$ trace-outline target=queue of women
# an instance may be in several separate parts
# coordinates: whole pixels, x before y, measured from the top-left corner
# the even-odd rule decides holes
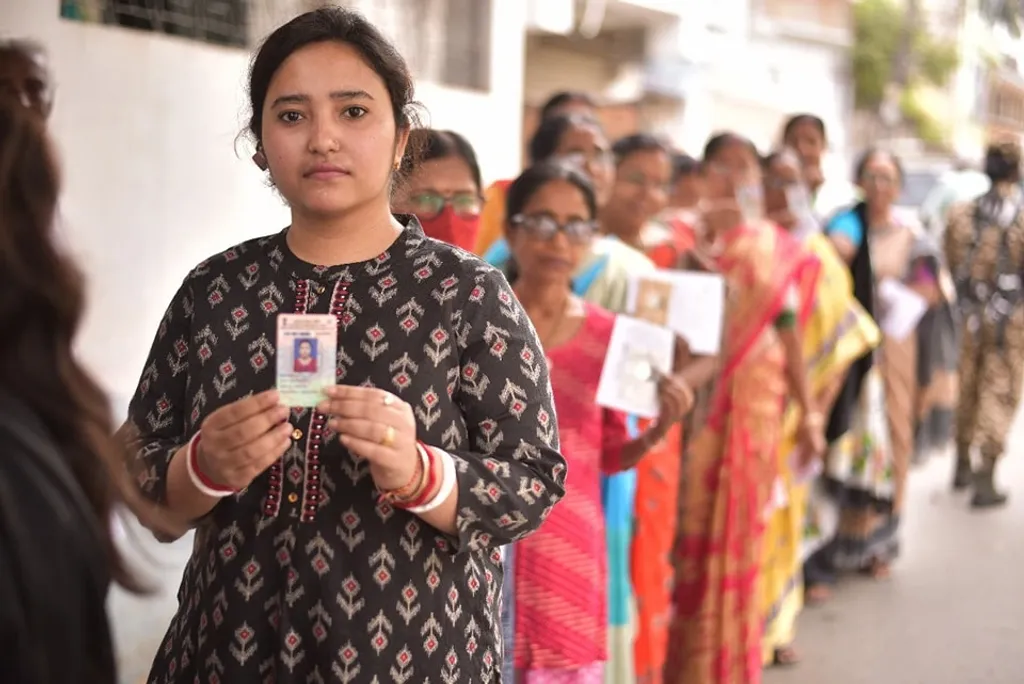
[[[44,125],[52,103],[41,53],[25,42],[0,46],[0,128],[0,248],[4,350],[0,389],[4,416],[29,414],[20,431],[0,420],[4,439],[29,461],[63,455],[67,472],[5,473],[0,498],[23,507],[55,486],[81,488],[81,515],[32,518],[42,540],[77,539],[73,558],[46,571],[92,576],[90,589],[65,600],[61,657],[46,657],[53,621],[34,615],[46,589],[30,581],[44,561],[4,524],[0,548],[16,550],[3,569],[2,628],[27,644],[0,657],[3,681],[64,682],[62,663],[116,681],[102,597],[110,580],[142,592],[142,584],[123,566],[105,521],[115,503],[126,504],[164,541],[195,530],[194,547],[178,591],[179,605],[152,664],[149,682],[443,682],[753,684],[766,667],[794,665],[796,622],[805,602],[824,602],[842,572],[885,578],[896,560],[909,466],[914,454],[945,445],[956,422],[957,488],[971,487],[977,508],[1004,503],[993,478],[1019,392],[1020,348],[1024,340],[1019,291],[1002,281],[1024,258],[1019,192],[1019,151],[994,146],[987,161],[994,188],[977,203],[986,211],[954,211],[946,243],[955,281],[940,254],[893,210],[903,176],[898,158],[880,149],[866,152],[854,172],[860,196],[836,205],[820,164],[828,141],[822,120],[804,113],[788,120],[776,149],[764,156],[737,131],[714,135],[696,160],[645,133],[610,142],[586,93],[560,93],[551,99],[529,144],[529,166],[516,178],[485,187],[474,149],[459,133],[416,127],[413,78],[396,49],[358,13],[327,7],[297,17],[270,34],[253,59],[249,87],[253,160],[291,208],[290,226],[211,256],[185,275],[160,324],[125,422],[116,435],[97,389],[70,353],[81,297],[70,266],[51,241],[60,178]],[[657,377],[658,416],[645,420],[598,405],[598,386],[617,316],[627,315],[631,278],[660,269],[719,274],[725,280],[724,321],[719,353],[699,354],[678,337],[672,367]],[[278,317],[298,315],[336,327],[337,349],[327,352],[337,380],[308,406],[288,406],[274,380]],[[929,309],[910,335],[886,334],[883,283],[892,281],[921,298]],[[971,400],[956,404],[954,289],[975,308],[964,342],[977,351],[960,369]],[[987,308],[985,284],[996,278],[1004,305]],[[977,249],[976,224],[989,231]]]

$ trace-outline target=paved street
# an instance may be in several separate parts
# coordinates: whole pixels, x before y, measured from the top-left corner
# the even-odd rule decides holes
[[[890,580],[879,582],[855,577],[840,585],[831,603],[804,611],[797,643],[804,661],[792,670],[772,672],[765,679],[765,684],[1018,684],[1024,680],[1024,451],[1019,448],[1006,463],[1002,479],[1016,490],[1009,506],[1001,511],[978,514],[967,508],[967,495],[955,495],[947,488],[952,470],[952,457],[937,458],[911,473],[909,508],[905,522],[902,556]],[[1018,422],[1016,444],[1023,445],[1024,432]]]
[[[1016,489],[1010,507],[994,513],[975,514],[966,507],[966,496],[954,496],[947,487],[951,466],[950,457],[938,458],[912,473],[909,507],[904,530],[904,554],[891,580],[876,582],[857,578],[840,586],[831,604],[804,612],[798,644],[805,661],[795,669],[769,673],[764,684],[1019,684],[1024,678],[1024,452],[1008,460],[1002,479]],[[112,599],[116,631],[121,644],[125,682],[133,684],[144,677],[150,659],[171,614],[181,566],[190,551],[188,540],[171,546],[155,546],[143,532],[144,550],[153,556],[164,589],[159,598],[139,601],[116,592]],[[1024,434],[1018,427],[1016,444],[1024,444]]]

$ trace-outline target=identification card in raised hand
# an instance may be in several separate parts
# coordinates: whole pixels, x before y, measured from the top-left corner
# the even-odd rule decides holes
[[[277,363],[276,386],[281,398],[281,403],[290,407],[313,407],[324,398],[324,390],[336,383],[337,333],[337,319],[331,315],[295,314],[280,314],[277,320]]]

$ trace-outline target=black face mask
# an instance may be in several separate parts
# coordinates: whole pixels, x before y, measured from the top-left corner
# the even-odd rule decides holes
[[[1018,179],[1020,174],[1019,166],[1017,161],[1008,159],[1000,153],[990,153],[986,155],[984,166],[984,172],[994,182],[1014,181]]]

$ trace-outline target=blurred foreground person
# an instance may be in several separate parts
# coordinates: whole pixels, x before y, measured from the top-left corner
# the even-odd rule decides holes
[[[0,40],[0,99],[15,103],[28,109],[43,119],[47,119],[52,111],[53,105],[53,90],[52,75],[49,69],[46,54],[42,46],[30,41],[17,39]]]
[[[112,683],[118,681],[105,603],[111,579],[133,591],[140,589],[118,554],[108,522],[121,493],[133,491],[123,469],[123,459],[113,435],[108,399],[73,356],[72,345],[84,307],[81,278],[76,268],[52,245],[53,226],[59,192],[58,168],[51,145],[35,110],[9,99],[0,102],[0,426],[0,674],[0,683],[53,684],[69,682]]]
[[[964,323],[959,370],[961,387],[956,412],[957,465],[954,480],[954,489],[964,489],[972,484],[971,449],[978,445],[982,461],[981,468],[973,477],[974,492],[971,505],[978,508],[999,506],[1007,502],[1007,495],[996,490],[994,480],[996,467],[1005,450],[1007,436],[1020,401],[1024,369],[1024,310],[1020,275],[1024,272],[1024,199],[1020,190],[1021,150],[1014,142],[992,146],[987,152],[985,170],[992,183],[991,190],[976,200],[953,209],[944,242],[946,258],[955,280]]]

